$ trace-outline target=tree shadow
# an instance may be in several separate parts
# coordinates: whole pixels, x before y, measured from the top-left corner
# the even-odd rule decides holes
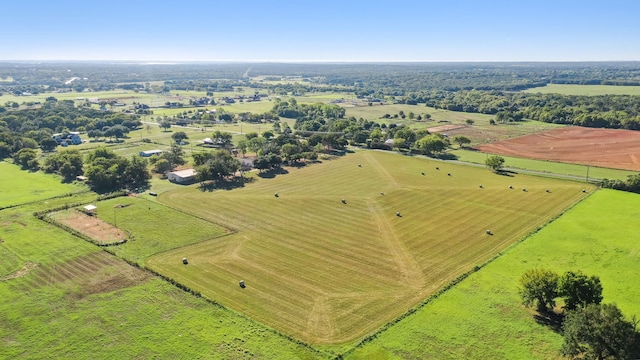
[[[442,160],[458,160],[458,156],[454,154],[448,153],[441,153],[439,154],[435,154],[431,156],[431,157]]]
[[[517,174],[517,172],[506,170],[499,170],[495,172],[498,175],[509,177],[514,177],[515,174]]]
[[[268,179],[274,178],[278,175],[282,175],[290,173],[289,172],[289,171],[283,168],[279,167],[278,168],[270,169],[270,170],[258,173],[257,177]]]
[[[235,178],[201,183],[198,187],[200,191],[204,192],[206,191],[211,192],[217,190],[231,190],[244,187],[246,183],[250,183],[256,180],[254,178],[236,177]]]
[[[539,324],[547,327],[558,334],[562,334],[562,325],[564,321],[566,315],[563,313],[558,313],[553,310],[540,310],[533,315],[534,320]]]

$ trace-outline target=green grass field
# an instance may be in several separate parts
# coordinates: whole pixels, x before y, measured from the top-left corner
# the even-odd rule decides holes
[[[561,84],[550,84],[546,86],[528,89],[523,92],[536,93],[554,93],[566,95],[583,95],[590,96],[610,94],[613,95],[633,95],[637,96],[640,95],[640,86],[625,86],[603,85],[583,85]]]
[[[486,170],[419,158],[405,157],[391,153],[366,151],[300,169],[290,169],[290,174],[272,179],[263,179],[236,190],[204,193],[193,187],[163,193],[158,200],[197,215],[239,230],[238,233],[152,256],[147,262],[148,266],[201,292],[206,296],[295,337],[317,344],[347,344],[390,321],[460,274],[482,263],[559,214],[567,207],[585,196],[580,190],[584,184],[520,175],[512,177],[496,175]],[[237,286],[240,279],[247,281],[247,289]],[[181,263],[183,256],[189,259],[188,267]],[[485,234],[490,228],[494,235]]]
[[[517,293],[518,279],[527,269],[544,267],[561,272],[569,270],[581,270],[588,274],[600,276],[603,287],[604,303],[616,303],[628,318],[640,315],[640,289],[637,285],[637,275],[640,270],[640,247],[635,236],[640,230],[640,212],[636,205],[640,199],[639,195],[607,190],[600,190],[530,238],[510,249],[501,257],[470,276],[452,289],[355,351],[349,358],[356,359],[427,358],[451,359],[470,358],[539,359],[560,358],[559,351],[562,341],[561,335],[535,321],[532,310],[522,307]]]
[[[55,175],[47,174],[41,171],[37,172],[30,172],[21,170],[19,166],[13,164],[5,161],[0,161],[0,202],[0,207],[21,204],[69,193],[74,193],[86,190],[86,186],[79,184],[63,184],[60,177]]]
[[[176,210],[153,201],[135,197],[119,197],[95,203],[98,207],[98,218],[120,228],[128,231],[135,235],[133,240],[110,249],[115,254],[128,260],[140,263],[145,259],[153,254],[199,242],[216,238],[231,232],[230,230],[218,225]]]
[[[553,174],[567,175],[579,177],[586,181],[588,172],[589,179],[615,179],[626,180],[628,176],[636,174],[636,172],[616,169],[602,168],[598,167],[574,164],[569,164],[547,161],[527,159],[514,157],[502,156],[505,160],[505,167],[530,170]],[[458,160],[472,163],[483,164],[489,154],[480,152],[462,149],[448,151],[456,156]]]
[[[162,359],[309,359],[327,357],[327,354],[296,343],[247,318],[198,298],[148,273],[133,267],[95,246],[35,218],[33,212],[66,204],[85,203],[95,200],[96,194],[87,193],[70,197],[52,199],[0,211],[0,355],[1,359],[147,359],[151,358]],[[30,185],[34,189],[47,183],[35,182]],[[4,279],[25,268],[16,278]]]

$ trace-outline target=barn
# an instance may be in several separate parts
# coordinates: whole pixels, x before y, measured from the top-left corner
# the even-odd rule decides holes
[[[196,172],[195,169],[191,168],[192,169],[186,169],[167,173],[167,177],[169,181],[181,184],[193,182],[195,179]]]

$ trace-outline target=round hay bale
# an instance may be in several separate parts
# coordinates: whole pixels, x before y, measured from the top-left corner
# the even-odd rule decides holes
[[[346,204],[346,200],[344,199],[343,199],[340,201],[344,204]]]
[[[491,230],[487,229],[489,230],[486,230],[486,234],[491,235],[492,235],[492,234]]]
[[[550,193],[550,189],[546,189],[544,190],[548,193]]]
[[[246,286],[244,280],[240,280],[239,282],[239,286],[242,288],[245,288]]]
[[[400,212],[396,212],[396,216],[401,217],[402,216]]]
[[[586,189],[582,189],[582,192],[585,193],[587,192]]]
[[[481,188],[482,190],[483,186],[482,183],[481,185],[480,183],[479,188]]]
[[[436,170],[440,170],[439,167],[436,167]]]
[[[382,195],[386,194],[384,192],[380,192],[381,196]]]
[[[447,173],[448,176],[452,176],[451,173]]]
[[[358,167],[362,167],[362,165],[360,164],[358,164]]]
[[[186,265],[188,264],[188,259],[187,258],[183,258],[182,261],[183,264]]]
[[[525,188],[523,188],[522,191],[525,192],[528,190]]]
[[[273,195],[276,197],[279,197],[279,194],[277,192]]]
[[[421,175],[424,176],[425,174],[425,172],[422,172]]]
[[[509,185],[509,189],[513,189],[513,186],[511,185]]]

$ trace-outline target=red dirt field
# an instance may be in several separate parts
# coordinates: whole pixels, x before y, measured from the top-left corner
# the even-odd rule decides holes
[[[636,171],[640,169],[640,131],[589,128],[579,127],[566,127],[545,132],[482,145],[475,147],[481,151],[487,153],[518,157],[589,165],[601,167],[621,169]]]
[[[126,238],[126,235],[124,231],[95,217],[89,216],[75,209],[67,209],[50,215],[56,220],[90,237],[99,243],[103,244],[116,242]]]

